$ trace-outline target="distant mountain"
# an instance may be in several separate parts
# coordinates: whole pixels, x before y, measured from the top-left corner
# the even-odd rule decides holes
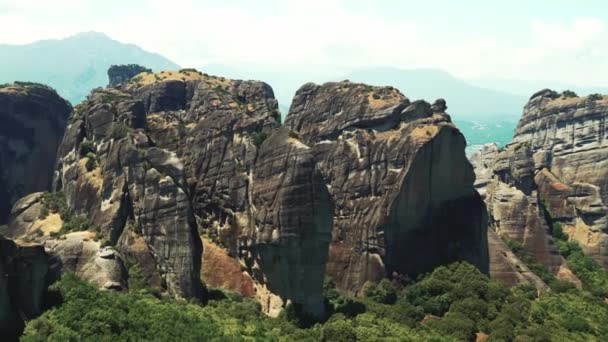
[[[506,92],[479,87],[457,78],[445,71],[438,69],[400,69],[388,67],[373,68],[356,70],[344,77],[352,81],[368,83],[374,85],[390,85],[396,87],[411,100],[424,99],[431,102],[438,98],[446,99],[448,106],[448,111],[454,118],[470,120],[492,120],[496,118],[518,118],[530,94],[526,96],[513,94]]]
[[[155,70],[179,69],[178,65],[158,54],[148,52],[133,44],[125,44],[114,40],[104,34],[95,32],[85,32],[64,39],[40,41],[25,45],[10,45],[0,44],[0,84],[16,81],[27,81],[43,83],[52,86],[64,97],[75,105],[84,99],[91,89],[108,84],[107,70],[113,64],[139,64]]]
[[[518,119],[530,94],[522,96],[475,86],[453,76],[447,72],[437,69],[411,69],[407,70],[388,67],[380,67],[350,70],[331,67],[306,67],[289,69],[282,67],[263,67],[252,65],[231,66],[218,64],[210,64],[201,69],[208,73],[233,78],[261,80],[271,85],[280,104],[281,112],[285,116],[297,89],[307,82],[323,83],[330,81],[340,81],[346,79],[356,82],[368,83],[374,85],[389,85],[398,88],[410,99],[424,99],[430,102],[438,98],[445,98],[448,103],[448,110],[455,118],[471,120],[492,120],[497,117]]]
[[[608,94],[608,86],[597,86],[593,87],[572,85],[567,83],[554,81],[538,81],[534,80],[530,81],[525,80],[505,79],[472,79],[467,81],[480,87],[508,92],[514,94],[526,96],[528,97],[540,90],[547,88],[560,92],[564,90],[571,90],[582,96],[585,96],[593,93]]]

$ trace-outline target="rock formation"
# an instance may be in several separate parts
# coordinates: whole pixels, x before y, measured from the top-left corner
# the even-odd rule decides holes
[[[207,235],[212,267],[226,265],[225,277],[213,277],[210,282],[256,297],[266,313],[275,316],[289,303],[302,312],[317,317],[323,316],[322,282],[327,272],[344,292],[357,293],[366,281],[375,281],[395,273],[415,275],[452,260],[468,260],[487,272],[486,212],[482,201],[473,187],[474,173],[464,154],[465,140],[446,113],[446,101],[438,100],[432,106],[424,101],[411,102],[395,89],[343,82],[303,86],[296,95],[285,126],[280,128],[280,117],[272,89],[263,82],[230,80],[187,69],[177,72],[141,73],[111,88],[95,90],[74,110],[58,153],[53,186],[57,194],[63,194],[67,212],[47,212],[46,195],[32,194],[15,204],[9,230],[15,236],[33,236],[62,261],[63,267],[104,288],[121,289],[129,285],[126,270],[138,264],[149,285],[179,297],[200,297],[202,292],[200,276],[202,244],[199,235]],[[87,217],[89,232],[67,232],[67,228]]]
[[[565,266],[554,245],[551,233],[553,229],[562,228],[570,238],[576,240],[584,250],[604,266],[608,268],[608,210],[606,204],[608,200],[608,129],[605,124],[608,113],[608,98],[596,95],[584,98],[543,90],[533,95],[526,107],[515,133],[514,142],[501,151],[491,147],[485,148],[478,156],[474,157],[479,180],[477,184],[485,194],[491,220],[496,232],[505,238],[519,242],[538,261],[559,276],[568,272],[562,272]]]
[[[291,301],[318,315],[322,302],[320,296],[327,246],[319,253],[310,247],[330,240],[315,235],[327,236],[332,223],[313,218],[315,213],[330,209],[329,197],[323,194],[319,175],[314,183],[308,181],[316,167],[308,151],[298,151],[304,145],[290,142],[278,156],[272,144],[259,154],[261,173],[254,172],[259,148],[279,122],[278,105],[269,86],[260,82],[234,81],[202,74],[195,71],[184,70],[180,72],[143,73],[116,88],[100,89],[93,92],[84,103],[75,108],[59,151],[54,186],[56,191],[65,194],[67,205],[74,216],[86,215],[97,234],[91,239],[99,239],[116,248],[127,264],[140,264],[149,284],[181,297],[197,297],[201,291],[199,279],[202,247],[197,233],[206,231],[246,267],[259,283],[282,298],[282,302]],[[16,207],[10,228],[16,235],[37,232],[40,219],[33,208],[38,207],[36,194]],[[294,263],[287,273],[286,264],[272,266],[273,258],[282,258]],[[282,145],[288,138],[286,134],[269,139]],[[285,186],[281,196],[272,196],[276,186]],[[67,255],[81,254],[79,247],[69,247]],[[256,229],[257,221],[269,233],[260,234]],[[307,273],[311,262],[315,263],[314,277]],[[263,199],[265,208],[258,210],[254,203]],[[301,195],[301,201],[318,200],[310,203],[291,203]],[[92,261],[99,253],[92,250],[89,254]],[[61,243],[52,250],[65,251]],[[282,161],[292,160],[285,170]],[[253,271],[262,262],[266,267]],[[306,197],[307,184],[313,186]],[[305,287],[308,277],[314,282]],[[255,193],[252,184],[260,184]]]
[[[199,277],[201,254],[201,245],[185,182],[184,166],[175,153],[156,146],[157,142],[150,137],[147,127],[144,104],[131,93],[112,88],[93,92],[84,103],[76,107],[59,152],[55,182],[55,190],[64,193],[69,207],[77,215],[85,215],[90,218],[93,227],[98,227],[99,234],[118,250],[129,263],[141,265],[151,283],[157,284],[174,296],[188,298],[201,296],[202,290]]]
[[[108,70],[109,86],[111,87],[119,85],[127,81],[133,77],[141,73],[151,73],[152,70],[136,64],[130,64],[126,65],[112,65]]]
[[[49,190],[52,182],[52,171],[54,166],[57,149],[61,141],[68,117],[71,110],[71,105],[50,88],[38,84],[18,82],[14,84],[0,86],[0,224],[5,224],[12,206],[18,198],[33,192]]]
[[[389,87],[374,87],[346,82],[321,85],[307,84],[297,92],[286,120],[286,126],[293,130],[311,147],[335,205],[331,244],[327,272],[335,281],[339,289],[356,294],[366,281],[377,281],[394,273],[413,275],[428,271],[437,265],[460,259],[468,260],[487,273],[486,213],[483,202],[473,187],[474,173],[464,154],[465,140],[459,130],[452,124],[443,100],[436,101],[434,105],[421,101],[411,102],[396,89]]]
[[[46,291],[47,283],[47,275],[49,268],[47,255],[41,245],[37,245],[25,243],[16,243],[0,235],[0,336],[9,340],[18,336],[23,326],[23,321],[34,318],[41,313],[43,296]]]

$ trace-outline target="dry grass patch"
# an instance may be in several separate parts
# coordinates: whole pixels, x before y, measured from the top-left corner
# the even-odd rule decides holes
[[[565,106],[569,106],[574,105],[578,103],[587,101],[589,97],[563,97],[563,96],[556,99],[550,101],[547,105],[549,107]],[[602,95],[602,98],[596,101],[602,104],[608,104],[608,95]]]
[[[434,138],[437,134],[439,130],[437,126],[435,125],[422,125],[424,126],[419,126],[413,129],[411,133],[411,136],[416,139],[430,139]]]
[[[85,178],[85,182],[90,185],[96,190],[99,195],[101,194],[101,190],[103,186],[103,179],[101,167],[97,166],[92,171],[88,171],[86,166],[88,159],[86,157],[79,160],[79,164],[80,172]]]
[[[375,92],[376,88],[368,94],[368,99],[369,107],[374,110],[378,110],[387,108],[398,105],[400,103],[404,100],[403,96],[395,89],[392,89],[388,95],[383,96]]]
[[[211,87],[220,87],[223,89],[232,85],[232,81],[228,79],[199,73],[194,71],[183,70],[181,71],[163,71],[156,73],[143,72],[133,77],[129,82],[127,86],[128,89],[143,87],[165,81],[180,81],[184,82],[191,81],[201,81]]]
[[[11,85],[0,87],[0,93],[11,94],[20,94],[25,95],[27,94],[27,90],[25,87],[12,84]]]
[[[52,233],[58,233],[61,229],[63,225],[63,221],[61,218],[60,214],[56,213],[50,213],[43,219],[39,219],[34,222],[30,229],[28,233],[29,234],[35,233],[37,231],[41,231],[45,236],[49,236]]]

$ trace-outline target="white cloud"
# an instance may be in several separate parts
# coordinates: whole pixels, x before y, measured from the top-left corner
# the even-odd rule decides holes
[[[283,1],[271,11],[255,10],[241,6],[231,6],[220,2],[204,6],[193,0],[172,0],[170,9],[165,0],[148,0],[125,2],[116,0],[94,1],[65,0],[45,1],[23,0],[0,0],[0,43],[26,43],[39,39],[58,38],[79,32],[93,30],[104,32],[120,41],[137,44],[147,50],[160,53],[182,65],[199,67],[207,63],[275,65],[298,67],[316,65],[351,67],[375,65],[391,65],[404,68],[421,67],[443,68],[463,77],[502,77],[526,79],[534,78],[549,79],[557,77],[581,83],[605,82],[607,75],[596,71],[608,66],[608,42],[605,23],[597,18],[577,19],[570,22],[532,21],[524,34],[495,37],[496,27],[453,35],[450,23],[426,21],[408,22],[397,17],[387,18],[376,14],[353,12],[340,0]]]
[[[558,23],[554,23],[537,20],[533,21],[532,26],[532,33],[534,41],[538,43],[546,49],[565,50],[579,49],[584,47],[588,44],[593,42],[604,32],[604,24],[600,19],[593,18],[575,20],[571,25],[565,25]]]

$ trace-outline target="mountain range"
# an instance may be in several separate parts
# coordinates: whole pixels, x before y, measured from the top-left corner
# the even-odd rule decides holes
[[[583,94],[608,92],[608,88],[594,87],[585,88],[554,82],[495,79],[485,79],[465,80],[457,77],[444,70],[431,68],[403,69],[391,67],[350,68],[333,66],[300,66],[296,67],[266,66],[253,64],[239,65],[229,65],[214,63],[196,67],[207,73],[238,79],[264,80],[272,86],[283,116],[287,113],[295,92],[305,83],[349,80],[380,86],[393,85],[411,100],[423,99],[430,101],[443,97],[447,102],[448,110],[454,120],[467,131],[478,133],[472,140],[474,144],[493,141],[485,132],[477,132],[485,129],[477,123],[501,121],[499,129],[505,129],[500,135],[510,139],[515,124],[529,95],[540,89],[551,86],[555,89],[570,89]],[[50,85],[73,104],[81,102],[91,89],[107,85],[107,68],[114,64],[139,64],[154,70],[176,70],[180,68],[178,64],[158,54],[146,51],[136,45],[119,42],[102,33],[94,32],[86,32],[62,39],[45,40],[23,45],[12,45],[0,44],[0,84],[16,81],[32,81]],[[471,135],[465,132],[469,141]]]
[[[93,88],[107,85],[107,69],[114,64],[124,64],[135,63],[143,65],[154,70],[179,69],[177,64],[160,55],[146,51],[135,45],[122,43],[112,39],[103,33],[93,32],[85,32],[63,39],[44,40],[24,45],[12,45],[0,44],[0,84],[16,81],[24,81],[44,83],[56,89],[60,95],[67,99],[73,104],[80,103]]]

